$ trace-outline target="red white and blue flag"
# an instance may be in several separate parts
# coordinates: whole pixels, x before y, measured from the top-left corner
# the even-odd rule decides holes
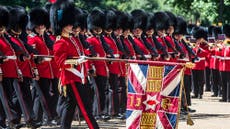
[[[183,65],[166,65],[144,64],[130,64],[128,72],[128,95],[127,100],[126,123],[126,128],[129,129],[175,129],[177,125],[179,104],[180,100],[180,95],[181,85],[180,85],[183,74]]]

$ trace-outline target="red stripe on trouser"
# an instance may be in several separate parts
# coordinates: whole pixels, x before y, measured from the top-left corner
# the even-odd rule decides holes
[[[83,115],[83,116],[85,119],[89,127],[89,129],[94,129],[93,125],[89,118],[84,106],[84,105],[80,96],[78,90],[75,86],[74,82],[72,82],[71,85],[72,88],[75,96],[76,98],[76,100]]]

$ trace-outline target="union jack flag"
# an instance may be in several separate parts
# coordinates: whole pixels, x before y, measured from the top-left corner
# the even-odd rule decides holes
[[[144,64],[130,64],[128,72],[128,96],[127,100],[126,123],[126,128],[129,129],[175,129],[177,125],[178,113],[180,98],[180,91],[181,87],[180,83],[183,75],[183,65],[166,65]]]

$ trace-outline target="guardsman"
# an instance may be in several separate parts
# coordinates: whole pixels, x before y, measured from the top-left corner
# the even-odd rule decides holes
[[[170,60],[172,54],[175,54],[174,48],[171,47],[173,46],[169,43],[165,41],[166,31],[168,28],[168,24],[169,16],[164,12],[156,12],[153,17],[153,22],[154,30],[156,34],[156,37],[158,41],[163,47],[167,53],[168,54],[160,53],[158,54],[164,54],[164,56],[159,60],[166,60],[166,61]],[[168,53],[170,52],[169,50],[170,48],[174,51],[172,53]]]
[[[9,22],[9,14],[8,10],[4,7],[0,5],[1,22],[0,20],[0,50],[5,57],[6,55],[6,59],[4,59],[2,64],[1,65],[2,72],[1,91],[1,99],[2,109],[5,109],[0,111],[0,126],[4,128],[6,128],[6,118],[7,116],[9,128],[17,128],[20,126],[21,116],[20,111],[20,107],[18,104],[18,100],[19,94],[16,94],[15,89],[15,88],[19,88],[18,81],[18,79],[22,79],[22,75],[20,69],[19,70],[16,60],[18,55],[20,58],[23,51],[21,50],[19,46],[9,40],[10,39],[9,35],[6,34],[6,27],[8,26]]]
[[[187,34],[187,24],[185,20],[181,17],[177,17],[177,23],[175,27],[175,30],[173,36],[176,41],[181,48],[184,54],[184,59],[178,62],[184,62],[182,63],[188,62],[192,62],[195,57],[196,57],[195,53],[185,40],[184,37],[185,34]],[[184,98],[182,98],[182,106],[181,110],[183,114],[184,112],[185,114],[186,110],[185,106],[192,106],[191,105],[191,98],[190,96],[192,83],[191,68],[186,68],[184,72],[184,87],[186,98],[187,105],[186,104],[184,100]],[[193,112],[195,111],[189,108],[187,109],[191,112]],[[182,93],[184,96],[183,92]]]
[[[35,61],[36,65],[34,64],[32,65],[37,67],[37,69],[39,76],[38,80],[34,80],[34,82],[37,81],[39,85],[35,85],[37,83],[34,83],[34,87],[36,89],[34,101],[34,109],[35,117],[36,121],[41,122],[42,122],[43,115],[42,110],[46,114],[47,118],[47,121],[43,121],[46,122],[50,121],[54,118],[52,118],[51,110],[53,109],[52,100],[52,94],[50,93],[50,89],[51,89],[53,85],[52,83],[52,79],[54,79],[54,72],[51,63],[52,58],[50,57],[52,53],[50,49],[52,49],[53,42],[49,37],[46,32],[45,32],[50,23],[49,22],[49,15],[47,11],[45,9],[36,7],[32,9],[29,14],[29,27],[32,31],[32,33],[28,35],[27,40],[28,38],[28,44],[32,46],[38,52],[37,59],[39,59]],[[44,100],[42,104],[41,103],[41,96],[43,96],[45,100]]]
[[[195,65],[192,70],[193,81],[194,87],[194,96],[191,97],[196,98],[202,99],[204,83],[204,77],[205,61],[205,57],[209,56],[209,47],[207,43],[207,32],[202,28],[200,28],[194,32],[193,35],[195,39],[196,37],[196,45],[194,49],[196,55],[198,56],[199,60],[199,61],[195,63]]]
[[[86,80],[86,74],[84,64],[86,62],[83,50],[79,45],[80,43],[71,36],[72,30],[75,23],[75,9],[74,3],[71,1],[61,0],[57,0],[57,2],[52,5],[51,10],[51,19],[52,27],[54,31],[55,35],[58,35],[56,41],[54,45],[54,58],[60,70],[60,84],[61,96],[63,100],[61,114],[61,129],[70,129],[71,125],[74,115],[76,106],[78,105],[87,124],[90,129],[99,129],[98,125],[91,112],[86,108],[88,105],[90,97],[89,97],[84,85]]]
[[[120,68],[120,63],[118,62],[108,62],[107,65],[108,65],[109,73],[109,77],[110,91],[112,91],[112,100],[108,100],[111,102],[112,110],[111,115],[115,116],[113,117],[118,117],[119,109],[119,103],[118,86],[118,77],[119,77],[121,73]],[[104,39],[105,41],[113,52],[113,56],[118,59],[120,58],[120,55],[118,47],[116,41],[112,38],[112,34],[116,27],[116,20],[117,18],[115,12],[111,10],[106,10],[105,13],[105,18],[106,20],[104,28]],[[108,110],[109,108],[111,106],[108,106]]]
[[[91,34],[92,32],[92,36],[87,38],[87,42],[94,47],[95,52],[97,53],[97,57],[109,57],[109,58],[113,57],[113,54],[111,49],[110,49],[103,36],[102,33],[105,23],[105,16],[104,12],[99,9],[95,9],[88,15],[87,20],[87,27],[90,32]],[[106,106],[106,96],[108,93],[108,84],[109,71],[107,63],[104,61],[93,61],[91,67],[90,73],[96,74],[95,79],[99,94],[99,98],[100,106],[99,104],[100,114],[102,119],[108,119],[109,117],[107,113],[105,112]]]
[[[31,54],[35,54],[29,52],[35,52],[35,50],[30,46],[26,43],[21,40],[20,36],[22,32],[23,29],[24,31],[28,22],[28,18],[27,13],[23,7],[17,6],[10,9],[10,23],[8,29],[9,37],[10,42],[12,42],[16,44],[23,50],[23,54],[18,58],[17,59],[18,68],[22,71],[22,79],[19,83],[20,87],[19,87],[14,91],[18,92],[20,106],[23,114],[24,115],[24,119],[27,125],[27,126],[31,126],[34,127],[39,125],[35,125],[34,117],[33,106],[32,97],[30,89],[31,83],[33,77],[33,72],[34,72],[31,65]]]
[[[133,34],[133,39],[135,43],[140,49],[143,54],[141,55],[137,55],[137,59],[143,59],[151,60],[153,58],[158,56],[158,53],[155,51],[151,51],[147,48],[145,44],[149,44],[148,43],[144,43],[143,39],[142,38],[142,34],[146,27],[147,21],[147,17],[146,13],[142,10],[133,10],[131,13],[131,14],[133,18],[134,23]],[[143,55],[143,58],[142,57]]]
[[[222,64],[221,77],[223,85],[222,90],[222,99],[219,101],[224,102],[230,102],[230,90],[229,86],[230,80],[230,70],[229,66],[230,62],[230,26],[229,24],[225,24],[223,27],[223,33],[224,33],[226,37],[223,43],[223,49],[221,54],[221,58],[220,59]]]

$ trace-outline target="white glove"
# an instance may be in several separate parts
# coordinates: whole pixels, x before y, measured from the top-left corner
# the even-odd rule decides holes
[[[87,61],[86,58],[86,56],[80,56],[79,60],[78,58],[76,62],[78,64],[79,64],[83,63]]]

